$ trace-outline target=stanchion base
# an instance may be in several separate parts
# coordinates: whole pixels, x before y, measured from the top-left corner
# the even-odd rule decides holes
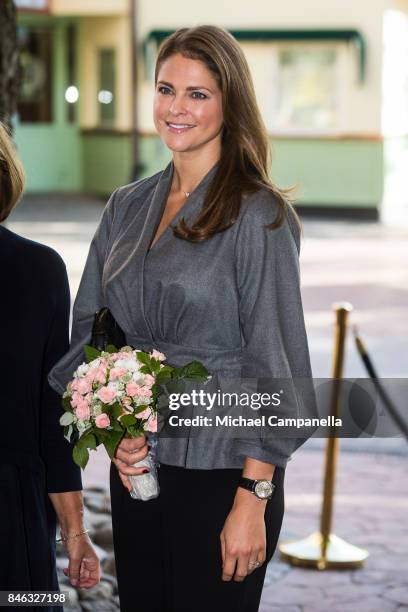
[[[329,569],[348,569],[361,567],[369,555],[368,551],[350,544],[344,540],[333,534],[330,534],[327,546],[325,560],[321,556],[321,541],[322,537],[320,532],[315,532],[305,539],[280,544],[278,548],[280,552],[281,559],[295,566],[313,567],[320,570]]]

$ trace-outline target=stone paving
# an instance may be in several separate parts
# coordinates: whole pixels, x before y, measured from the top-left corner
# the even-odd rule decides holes
[[[408,446],[403,439],[367,440],[342,440],[337,475],[333,532],[351,543],[366,548],[370,555],[363,569],[349,571],[327,571],[293,568],[280,560],[277,552],[269,565],[260,612],[355,612],[392,612],[408,610]],[[314,372],[315,376],[325,377],[330,375],[333,327],[332,301],[347,300],[354,304],[352,322],[357,323],[382,377],[406,377],[408,370],[407,338],[408,334],[408,230],[403,228],[387,228],[378,223],[325,220],[305,220],[301,263],[304,307]],[[29,197],[14,212],[8,225],[12,230],[55,247],[67,263],[73,297],[76,291],[90,241],[103,205],[101,200],[77,197]],[[318,529],[324,456],[324,440],[311,440],[295,454],[286,471],[286,511],[280,541],[302,539]],[[94,453],[83,477],[89,494],[92,487],[108,488],[108,462],[104,449]],[[111,588],[103,586],[92,602],[82,598],[75,610],[117,610],[117,601],[105,597],[116,592],[113,582]],[[357,377],[366,375],[349,337],[346,355],[346,376]],[[109,551],[109,534],[106,529],[106,513],[101,543]],[[94,499],[102,494],[94,491]]]
[[[408,497],[407,458],[383,453],[340,452],[338,464],[332,532],[350,543],[368,550],[369,556],[363,568],[354,570],[332,570],[320,571],[312,569],[294,568],[281,561],[277,552],[268,568],[260,612],[352,612],[392,612],[408,610]],[[299,450],[288,464],[285,483],[286,509],[280,542],[301,539],[318,529],[319,524],[324,456],[321,452],[305,449]]]

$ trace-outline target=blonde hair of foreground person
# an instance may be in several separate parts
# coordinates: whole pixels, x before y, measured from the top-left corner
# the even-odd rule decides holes
[[[6,127],[0,121],[0,222],[3,222],[8,216],[21,197],[24,189],[25,179],[23,168],[10,135]]]

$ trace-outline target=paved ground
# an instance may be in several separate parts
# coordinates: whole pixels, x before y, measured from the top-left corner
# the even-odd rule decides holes
[[[370,556],[364,569],[344,572],[337,571],[321,572],[291,568],[276,557],[269,565],[261,612],[283,611],[288,612],[346,612],[357,609],[362,612],[390,612],[408,610],[408,511],[407,444],[402,440],[343,440],[338,469],[333,530],[340,537],[368,549]],[[314,373],[316,377],[330,376],[333,326],[332,302],[347,300],[353,304],[352,322],[357,324],[382,377],[407,377],[408,367],[408,229],[384,228],[381,224],[344,221],[307,221],[304,225],[304,238],[301,261],[304,305]],[[10,229],[57,248],[67,263],[73,297],[76,291],[91,237],[102,208],[101,201],[76,197],[32,198],[21,204],[14,212],[9,224]],[[305,537],[317,529],[320,509],[324,440],[311,440],[296,454],[286,470],[286,510],[281,541]],[[103,451],[94,455],[85,475],[85,484],[107,483],[107,462]],[[349,337],[346,356],[346,375],[353,378],[366,375]]]
[[[350,543],[367,549],[370,555],[364,568],[355,570],[333,570],[321,572],[311,569],[292,568],[278,559],[277,553],[268,568],[267,583],[263,592],[261,612],[356,612],[392,612],[408,610],[408,484],[406,459],[388,454],[344,453],[340,457],[338,467],[333,532]],[[280,542],[301,539],[317,530],[319,523],[323,466],[323,457],[321,452],[300,449],[289,464],[286,471],[286,510]]]

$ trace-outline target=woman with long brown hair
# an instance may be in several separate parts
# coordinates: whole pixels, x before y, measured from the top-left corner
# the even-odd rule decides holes
[[[93,241],[75,305],[71,351],[55,367],[49,380],[61,392],[83,356],[83,345],[90,341],[94,311],[107,305],[133,347],[162,350],[171,365],[182,365],[195,359],[203,362],[216,381],[231,379],[289,379],[312,376],[300,296],[298,258],[301,227],[287,195],[272,184],[269,178],[269,141],[257,105],[250,72],[241,48],[228,32],[212,25],[180,29],[163,42],[158,54],[155,76],[154,119],[157,132],[172,154],[172,160],[163,171],[113,192]],[[111,483],[114,541],[122,612],[145,608],[151,611],[193,612],[253,612],[258,610],[266,568],[276,546],[284,513],[284,475],[287,461],[302,441],[267,437],[262,430],[247,438],[227,435],[215,426],[210,435],[204,426],[181,436],[159,436],[157,448],[161,494],[147,503],[130,499],[128,476],[142,474],[142,468],[131,467],[148,452],[145,438],[122,441],[111,469]]]
[[[99,561],[84,528],[82,488],[80,470],[72,460],[72,448],[64,438],[59,419],[63,412],[59,395],[47,383],[48,372],[67,350],[70,298],[66,269],[61,257],[51,248],[24,238],[0,225],[0,285],[2,291],[0,303],[0,369],[1,375],[0,396],[1,433],[0,438],[0,591],[58,591],[55,554],[57,517],[70,564],[65,571],[73,585],[88,589],[98,583],[100,574]],[[0,123],[0,223],[6,220],[23,193],[24,172],[7,129]],[[52,599],[46,610],[62,611],[62,603]],[[27,604],[25,610],[35,609]]]

